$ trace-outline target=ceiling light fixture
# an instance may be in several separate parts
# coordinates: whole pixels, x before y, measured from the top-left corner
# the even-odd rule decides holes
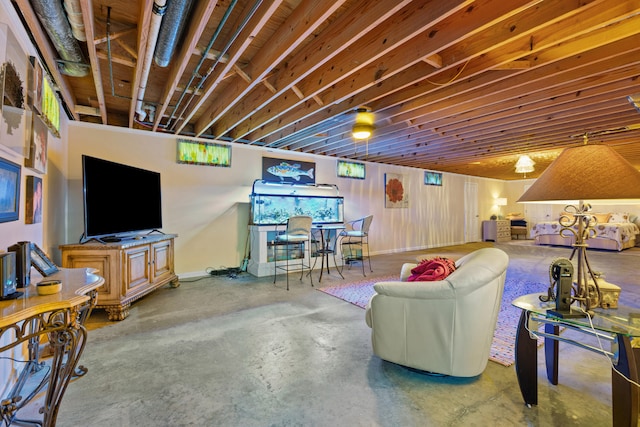
[[[355,123],[352,129],[352,135],[354,139],[358,140],[362,140],[367,139],[372,135],[374,128],[373,124],[374,120],[374,116],[369,107],[359,107],[357,111]]]
[[[516,173],[523,173],[526,179],[526,173],[534,172],[534,168],[535,162],[527,155],[521,155],[518,159],[517,164],[516,162],[515,169]]]
[[[629,95],[627,98],[628,100],[635,109],[639,112],[640,112],[640,93],[636,93],[638,94]]]

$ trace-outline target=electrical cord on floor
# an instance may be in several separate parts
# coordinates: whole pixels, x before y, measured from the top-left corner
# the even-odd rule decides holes
[[[598,342],[598,346],[602,353],[606,358],[611,366],[612,369],[628,382],[634,385],[640,389],[640,385],[638,382],[634,381],[618,370],[614,364],[612,359],[608,356],[594,326],[591,315],[580,306],[575,307],[583,312],[589,320],[590,326],[594,333]]]
[[[225,276],[231,279],[236,279],[241,272],[243,271],[239,268],[230,268],[222,267],[218,269],[214,269],[209,266],[205,271],[206,275],[199,277],[195,279],[191,280],[180,279],[180,283],[192,283],[200,281],[208,278],[212,276],[218,277],[221,276]]]
[[[234,279],[243,271],[238,267],[230,268],[222,267],[218,269],[208,268],[204,271],[208,274],[212,276],[226,276],[230,278]]]

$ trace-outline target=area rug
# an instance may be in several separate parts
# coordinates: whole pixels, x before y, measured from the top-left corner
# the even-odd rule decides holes
[[[511,301],[519,296],[532,293],[546,292],[548,285],[516,277],[510,277],[509,272],[507,272],[503,297],[492,344],[489,359],[504,366],[511,366],[514,362],[514,350],[517,327],[521,310],[511,305]],[[369,300],[374,293],[373,286],[377,282],[398,280],[398,276],[384,276],[380,277],[369,278],[347,284],[315,289],[365,309]]]

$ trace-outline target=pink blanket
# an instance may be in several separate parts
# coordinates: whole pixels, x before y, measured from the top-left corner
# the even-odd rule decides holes
[[[419,265],[415,267],[411,270],[412,275],[408,277],[407,281],[437,281],[445,278],[456,269],[455,262],[447,258],[437,257],[435,258],[421,261]]]

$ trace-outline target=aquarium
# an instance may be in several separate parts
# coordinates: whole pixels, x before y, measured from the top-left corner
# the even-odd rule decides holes
[[[312,217],[315,224],[321,224],[344,223],[344,198],[340,196],[319,196],[276,194],[254,194],[251,196],[252,220],[253,224],[260,225],[268,225],[281,224],[285,223],[290,216],[299,215],[307,215]]]

